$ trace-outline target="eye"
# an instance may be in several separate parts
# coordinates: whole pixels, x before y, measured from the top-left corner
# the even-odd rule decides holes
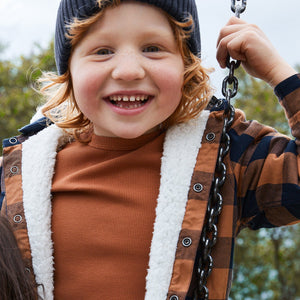
[[[96,51],[96,54],[99,55],[110,55],[114,53],[109,49],[103,48],[104,49],[100,49]]]
[[[146,53],[150,52],[150,53],[162,51],[161,50],[158,46],[148,46],[144,48],[143,52],[148,52]]]

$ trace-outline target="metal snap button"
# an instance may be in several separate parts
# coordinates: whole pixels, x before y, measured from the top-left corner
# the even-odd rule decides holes
[[[206,135],[206,140],[210,142],[214,140],[216,136],[215,133],[211,132]]]
[[[21,215],[16,215],[13,217],[13,221],[16,223],[18,223],[22,222],[22,218],[23,219]]]
[[[203,189],[203,185],[199,183],[195,183],[197,184],[194,184],[193,189],[195,192],[200,193]]]
[[[220,99],[216,102],[215,107],[218,108],[223,104],[223,101]]]
[[[9,139],[9,143],[12,144],[16,144],[18,142],[17,138],[13,137]]]
[[[17,174],[19,172],[19,168],[17,166],[13,166],[10,168],[10,172],[13,174]]]
[[[169,299],[172,300],[179,300],[178,296],[176,295],[172,295],[172,297],[171,295]]]
[[[192,242],[192,239],[189,237],[185,237],[184,239],[183,237],[182,244],[184,247],[187,247],[191,246]]]

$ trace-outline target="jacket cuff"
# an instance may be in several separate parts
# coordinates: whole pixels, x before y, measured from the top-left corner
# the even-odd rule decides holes
[[[289,94],[300,87],[300,73],[298,74],[296,74],[290,77],[289,77],[280,83],[275,87],[274,91],[277,97],[281,100]]]

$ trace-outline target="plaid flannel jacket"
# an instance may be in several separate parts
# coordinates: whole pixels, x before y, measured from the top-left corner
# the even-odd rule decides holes
[[[271,227],[295,224],[300,220],[300,188],[299,184],[300,168],[299,160],[300,118],[300,74],[289,78],[277,86],[275,91],[286,113],[295,141],[270,128],[255,121],[247,121],[243,113],[237,109],[234,121],[229,132],[231,139],[231,150],[225,158],[227,169],[226,181],[221,191],[224,202],[222,211],[218,224],[219,233],[217,243],[213,250],[214,267],[208,281],[209,295],[209,300],[223,300],[228,298],[231,283],[234,243],[236,235],[244,227],[249,227],[254,230],[263,227]],[[201,250],[198,246],[203,226],[211,184],[213,179],[222,129],[223,119],[222,107],[211,111],[202,139],[202,145],[198,154],[191,181],[183,220],[179,234],[171,278],[166,299],[176,300],[193,299],[193,289],[196,283],[194,272],[196,256]],[[26,222],[22,199],[22,180],[21,171],[22,143],[26,136],[45,127],[39,122],[24,128],[22,135],[5,141],[3,155],[4,162],[2,167],[0,208],[2,203],[2,213],[7,215],[12,224],[28,270],[34,273]],[[182,242],[187,236],[193,242],[188,244]],[[201,184],[201,189],[192,188]]]

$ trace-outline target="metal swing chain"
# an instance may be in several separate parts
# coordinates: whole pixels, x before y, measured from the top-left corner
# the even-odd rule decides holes
[[[238,89],[238,80],[234,75],[234,70],[240,66],[240,61],[231,60],[228,55],[227,62],[227,68],[229,68],[229,75],[223,80],[222,89],[222,93],[226,100],[227,104],[224,113],[224,123],[221,138],[221,143],[217,160],[215,173],[209,198],[206,215],[199,246],[201,251],[196,272],[197,278],[197,287],[194,293],[194,300],[208,300],[209,295],[209,291],[207,287],[207,280],[213,268],[213,259],[211,253],[213,248],[217,241],[218,230],[217,226],[218,218],[221,212],[223,203],[223,199],[220,193],[220,189],[224,184],[226,177],[226,166],[224,163],[224,158],[229,151],[230,147],[230,138],[228,134],[228,131],[234,119],[235,109],[231,103],[231,99],[236,96]],[[235,14],[235,16],[239,18],[240,14],[244,12],[246,8],[247,0],[232,0],[231,9]],[[233,87],[229,89],[228,85],[233,85]]]

